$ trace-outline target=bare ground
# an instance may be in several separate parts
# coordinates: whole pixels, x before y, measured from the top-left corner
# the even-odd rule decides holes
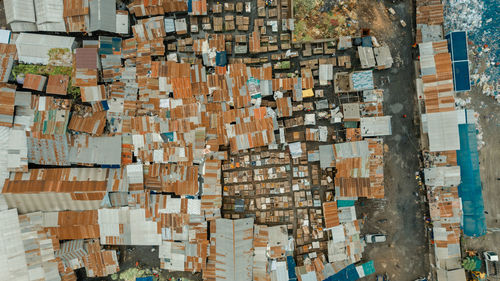
[[[423,194],[419,192],[415,174],[419,169],[418,155],[419,153],[418,128],[414,123],[412,116],[415,111],[415,75],[412,60],[412,46],[414,36],[412,30],[413,12],[412,1],[401,1],[395,6],[390,1],[378,2],[365,0],[359,2],[365,12],[358,17],[361,21],[360,27],[370,28],[372,35],[376,36],[379,42],[385,42],[389,45],[394,61],[392,68],[388,70],[374,72],[377,86],[385,90],[384,95],[384,113],[392,116],[392,126],[393,134],[384,139],[386,146],[384,176],[385,174],[385,200],[360,200],[359,213],[367,217],[361,230],[362,234],[373,233],[383,233],[388,235],[388,242],[367,246],[364,256],[368,260],[373,259],[378,274],[386,272],[390,280],[407,281],[412,281],[419,277],[427,276],[430,270],[429,259],[429,247],[423,219],[426,207],[423,201]],[[390,7],[396,9],[396,16],[391,18],[386,10]],[[400,18],[406,22],[407,26],[403,28],[400,23]],[[365,280],[371,280],[375,277],[371,276]],[[403,118],[403,113],[409,117]]]

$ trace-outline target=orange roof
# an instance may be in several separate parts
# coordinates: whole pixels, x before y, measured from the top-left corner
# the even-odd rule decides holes
[[[80,239],[99,238],[100,234],[98,222],[98,214],[97,210],[91,210],[87,211],[64,211],[58,212],[58,227],[48,227],[47,229],[60,240]]]
[[[82,116],[75,114],[73,114],[70,121],[68,125],[68,129],[79,132],[84,132],[89,134],[98,136],[102,134],[104,130],[106,123],[106,111],[102,111],[100,112],[96,112],[91,114],[87,116]]]
[[[335,201],[331,201],[333,202],[324,202],[323,205],[323,212],[325,224],[325,228],[327,229],[340,225],[337,206],[337,202]]]
[[[4,83],[0,83],[0,126],[12,127],[13,118],[14,112],[15,99],[16,91],[16,86],[14,85]],[[7,117],[1,117],[5,115]]]

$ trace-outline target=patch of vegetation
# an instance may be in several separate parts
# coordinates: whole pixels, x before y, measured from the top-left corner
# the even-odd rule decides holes
[[[344,35],[353,35],[357,29],[357,14],[355,10],[357,6],[356,0],[350,0],[340,3],[334,0],[294,0],[294,5],[293,9],[295,22],[295,27],[293,33],[293,38],[294,42],[304,42],[322,39],[332,39]]]
[[[56,75],[60,74],[64,75],[71,76],[72,71],[72,67],[59,66],[39,65],[17,64],[19,65],[14,66],[12,72],[15,78],[21,73],[26,74],[34,74],[47,76],[52,75]]]
[[[55,75],[65,75],[71,77],[72,72],[73,68],[72,67],[62,66],[40,65],[19,64],[13,67],[12,72],[15,80],[19,74],[33,74],[46,76]],[[72,85],[71,78],[68,85],[67,92],[75,101],[80,98],[80,88]],[[51,52],[54,51],[55,54],[59,49],[52,49]]]
[[[68,52],[70,52],[70,49],[66,48],[53,48],[49,50],[48,54],[50,59],[54,59],[59,56],[66,54]]]

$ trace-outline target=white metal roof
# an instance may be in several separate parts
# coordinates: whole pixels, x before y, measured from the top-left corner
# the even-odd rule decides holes
[[[4,0],[4,6],[7,23],[17,22],[15,21],[35,23],[35,8],[32,0]]]
[[[373,49],[372,47],[366,47],[358,46],[358,52],[362,68],[370,68],[375,66],[376,64]]]
[[[11,210],[0,211],[0,235],[0,274],[3,280],[13,280],[28,281],[29,279],[28,271],[23,243],[21,237],[20,227],[18,217],[17,209],[9,209]]]
[[[252,280],[252,272],[253,258],[251,249],[253,248],[253,218],[248,218],[244,219],[233,220],[227,219],[218,219],[215,221],[216,225],[216,233],[211,233],[211,237],[214,237],[216,241],[216,267],[215,271],[216,276],[221,276],[216,280],[235,280],[248,281]]]
[[[364,117],[360,119],[361,134],[363,137],[378,136],[382,136],[391,135],[392,133],[391,120],[391,116],[380,116],[378,117]]]
[[[21,33],[16,41],[17,52],[18,52],[19,61],[25,63],[42,64],[46,65],[49,61],[49,51],[54,48],[68,49],[72,50],[75,39],[74,37],[70,37],[49,35],[28,33]]]
[[[460,145],[458,125],[457,114],[455,111],[444,112],[430,113],[426,114],[427,122],[428,133],[429,143],[429,148],[431,152],[441,151],[456,150],[460,150]]]
[[[460,171],[460,166],[452,166],[450,167],[436,167],[424,169],[425,179],[425,184],[433,187],[440,186],[445,187],[458,186],[461,180]]]
[[[35,0],[36,16],[37,25],[38,24],[49,22],[63,22],[63,0]]]

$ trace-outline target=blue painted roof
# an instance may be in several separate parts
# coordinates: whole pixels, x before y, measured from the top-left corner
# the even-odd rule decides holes
[[[218,52],[220,51],[216,52],[216,65],[219,66],[223,67],[226,66],[227,62],[227,58],[226,51],[224,51]]]
[[[470,78],[469,71],[469,62],[467,61],[462,61],[458,62],[453,62],[452,65],[453,73],[454,87],[455,91],[469,91],[471,88]]]
[[[449,48],[451,55],[452,62],[453,61],[461,61],[468,60],[467,49],[467,35],[465,31],[457,31],[449,34],[447,37],[449,41]]]
[[[351,264],[334,275],[327,278],[325,281],[354,281],[359,279],[360,278],[358,273],[354,264]]]
[[[368,262],[367,262],[362,265],[362,266],[365,276],[367,276],[371,274],[375,273],[375,269],[373,260]]]
[[[354,206],[355,202],[355,200],[338,200],[337,202],[337,206],[338,208],[343,207],[349,207]]]
[[[446,35],[448,42],[448,49],[451,55],[453,74],[454,87],[455,91],[468,91],[471,87],[469,69],[468,51],[467,44],[467,33],[464,31],[456,31],[450,33]]]
[[[477,146],[476,129],[474,124],[459,124],[460,148],[457,152],[457,162],[460,167],[461,177],[461,183],[458,189],[462,202],[463,208],[463,230],[465,235],[474,237],[481,236],[486,234],[486,225],[484,211],[484,206],[481,183],[479,165],[479,160]]]
[[[296,281],[297,279],[297,277],[295,271],[296,264],[295,261],[292,256],[287,256],[287,261],[288,273],[289,281]]]

